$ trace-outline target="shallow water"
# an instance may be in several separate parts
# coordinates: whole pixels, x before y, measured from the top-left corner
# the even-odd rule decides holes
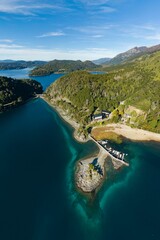
[[[129,141],[125,141],[119,146],[124,152],[128,153],[128,159],[130,166],[124,168],[117,172],[111,170],[107,172],[106,180],[95,198],[91,199],[80,193],[75,187],[74,176],[76,161],[81,158],[97,151],[97,148],[94,143],[80,144],[72,138],[73,129],[66,124],[49,105],[41,99],[35,99],[9,112],[0,115],[0,190],[1,194],[0,203],[0,239],[5,240],[25,240],[76,239],[115,240],[119,239],[126,240],[143,240],[160,240],[160,189],[159,185],[160,179],[160,144],[152,142],[148,143],[138,143]]]

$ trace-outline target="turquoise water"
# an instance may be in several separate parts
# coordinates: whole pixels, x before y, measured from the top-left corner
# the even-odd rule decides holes
[[[41,99],[37,99],[31,101],[20,107],[9,112],[0,115],[0,190],[1,194],[0,201],[0,239],[5,240],[45,240],[76,239],[115,240],[119,239],[126,240],[160,240],[160,189],[159,185],[160,179],[160,144],[152,142],[148,143],[139,143],[128,141],[124,141],[120,147],[124,151],[128,153],[128,159],[130,163],[130,167],[116,172],[111,169],[107,170],[107,181],[105,181],[97,196],[88,197],[81,194],[76,188],[74,182],[74,171],[77,160],[97,151],[97,147],[91,142],[84,144],[80,144],[74,140],[72,136],[73,132],[72,128],[65,123],[50,106]]]

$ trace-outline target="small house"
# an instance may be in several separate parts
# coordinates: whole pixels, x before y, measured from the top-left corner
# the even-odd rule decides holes
[[[92,120],[99,121],[97,120],[102,120],[103,119],[102,114],[96,114],[92,116]]]
[[[106,111],[107,110],[102,110],[102,114],[103,118],[108,118],[110,116],[110,112]]]

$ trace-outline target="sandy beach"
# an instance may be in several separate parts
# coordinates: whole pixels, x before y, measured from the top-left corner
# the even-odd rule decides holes
[[[108,124],[107,126],[103,127],[103,130],[107,132],[107,131],[114,132],[119,135],[123,135],[122,136],[131,140],[138,141],[160,141],[160,134],[159,134],[152,132],[140,129],[132,128],[126,125],[120,124]]]
[[[122,124],[116,123],[118,124],[109,124],[103,127],[94,127],[97,128],[103,129],[104,132],[113,132],[124,137],[134,141],[156,141],[160,142],[160,134],[148,131],[142,129],[132,128],[129,126]],[[74,137],[77,141],[82,142],[86,142],[90,139],[89,138],[85,139],[77,134],[77,131],[79,127],[79,124],[69,117],[65,111],[54,105],[54,102],[50,101],[43,96],[45,95],[41,95],[40,97],[56,110],[60,117],[68,123],[75,129],[74,133]]]
[[[90,140],[94,141],[97,145],[99,149],[99,151],[98,155],[88,158],[78,161],[77,165],[76,176],[75,174],[76,182],[77,186],[84,192],[91,192],[97,189],[102,183],[105,177],[105,162],[108,157],[111,157],[109,153],[99,144],[93,139],[89,136],[86,140],[82,138],[77,135],[77,131],[79,127],[79,124],[77,123],[66,115],[68,114],[58,107],[54,105],[54,102],[50,101],[48,101],[43,95],[40,97],[56,110],[60,117],[66,121],[68,123],[75,129],[74,133],[74,137],[77,141],[81,142],[85,142],[89,140]],[[98,160],[98,164],[101,169],[103,174],[97,174],[97,172],[96,171],[92,171],[92,177],[90,177],[90,171],[89,167],[95,158]],[[116,169],[118,169],[124,165],[126,165],[124,163],[115,159],[111,158],[112,159],[113,167]],[[120,127],[117,127],[117,129],[121,129],[123,131]],[[110,126],[113,128],[113,125]],[[121,133],[118,134],[122,135]]]

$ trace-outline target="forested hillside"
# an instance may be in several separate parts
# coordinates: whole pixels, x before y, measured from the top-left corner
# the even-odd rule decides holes
[[[36,94],[38,94],[42,93],[42,88],[41,84],[36,81],[32,80],[17,80],[10,78],[4,77],[0,77],[0,112],[6,110],[22,103],[32,97],[36,96]]]
[[[96,69],[98,66],[92,62],[91,61],[87,61],[83,62],[79,60],[78,61],[68,60],[55,60],[48,62],[49,63],[43,65],[39,67],[34,68],[30,73],[30,76],[38,76],[49,75],[56,72],[62,73],[65,72],[72,72],[78,70],[89,70]]]
[[[30,68],[38,66],[40,66],[46,63],[45,61],[9,61],[5,60],[7,61],[0,61],[0,70],[6,70],[19,69]]]
[[[82,125],[80,131],[86,130],[85,127],[90,123],[90,119],[91,114],[99,112],[104,109],[113,112],[109,121],[115,122],[124,121],[128,124],[134,127],[137,127],[160,133],[160,89],[160,63],[158,60],[160,52],[158,52],[139,59],[133,63],[128,64],[114,68],[112,68],[108,74],[99,75],[95,75],[82,71],[74,72],[67,75],[58,80],[49,87],[46,92],[46,97],[56,105],[57,105],[63,109],[74,119]],[[128,119],[124,119],[127,114]]]

